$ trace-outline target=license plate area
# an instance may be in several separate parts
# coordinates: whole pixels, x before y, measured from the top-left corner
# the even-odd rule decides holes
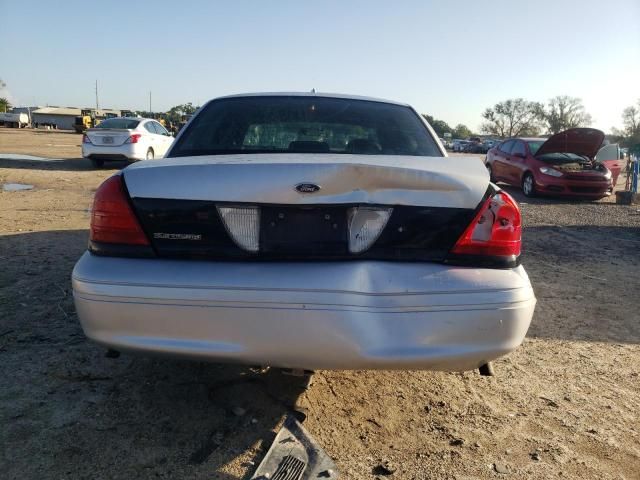
[[[102,137],[102,143],[105,144],[113,144],[114,142],[114,137],[110,136],[106,136]]]
[[[273,207],[261,207],[260,232],[260,251],[267,253],[276,253],[286,256],[313,256],[344,255],[348,253],[347,213],[345,207],[321,206],[299,207]]]

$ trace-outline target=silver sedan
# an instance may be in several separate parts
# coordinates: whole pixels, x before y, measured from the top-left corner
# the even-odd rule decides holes
[[[73,271],[73,289],[78,314],[87,337],[110,348],[218,361],[308,369],[410,369],[463,370],[476,368],[515,349],[525,337],[537,301],[521,262],[521,215],[516,201],[489,182],[488,174],[477,158],[448,158],[429,125],[408,105],[352,96],[289,93],[242,95],[216,99],[205,105],[178,137],[164,160],[133,165],[106,180],[95,195],[89,247]]]

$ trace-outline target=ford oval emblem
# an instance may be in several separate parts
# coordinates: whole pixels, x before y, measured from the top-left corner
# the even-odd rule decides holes
[[[319,185],[311,183],[301,183],[295,186],[295,190],[301,193],[305,194],[314,193],[320,190],[321,188]]]

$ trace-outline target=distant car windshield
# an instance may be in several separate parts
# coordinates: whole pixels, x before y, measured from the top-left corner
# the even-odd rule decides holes
[[[532,155],[535,155],[538,150],[544,142],[544,140],[539,140],[541,141],[528,141],[527,143],[529,147],[530,151]]]
[[[98,124],[96,128],[124,129],[135,129],[140,122],[139,120],[127,118],[113,118],[104,120]]]
[[[210,102],[192,121],[177,141],[171,152],[170,157],[243,153],[324,153],[390,155],[443,156],[435,141],[415,112],[408,107],[374,101],[306,96],[251,96],[220,99]]]

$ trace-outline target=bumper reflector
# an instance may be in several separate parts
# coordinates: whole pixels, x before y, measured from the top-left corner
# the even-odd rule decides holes
[[[349,250],[352,253],[360,253],[370,248],[380,235],[391,215],[393,208],[359,207],[353,207],[348,210]]]
[[[227,230],[234,241],[239,247],[246,251],[253,252],[259,252],[260,211],[259,207],[218,207],[219,214]]]

